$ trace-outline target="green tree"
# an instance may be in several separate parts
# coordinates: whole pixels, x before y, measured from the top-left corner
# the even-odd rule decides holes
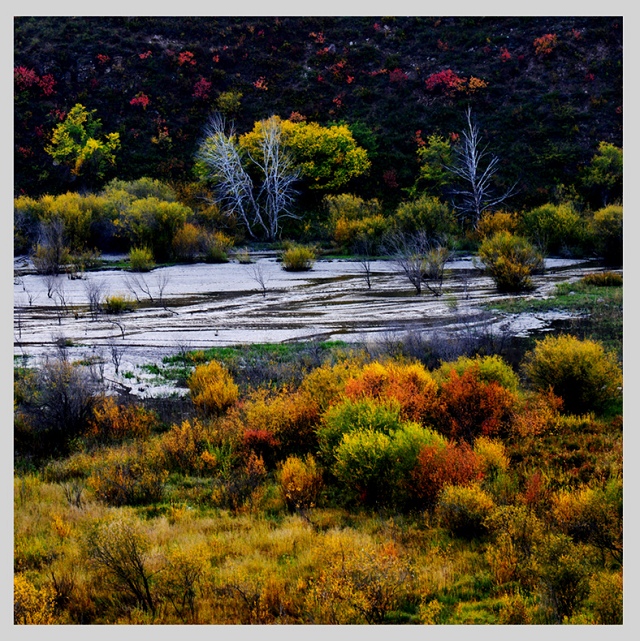
[[[61,165],[69,169],[72,180],[80,177],[86,181],[97,180],[102,180],[109,168],[115,164],[115,154],[120,146],[120,137],[118,132],[106,134],[101,141],[100,134],[102,127],[102,122],[94,116],[96,110],[88,110],[83,105],[78,103],[69,112],[63,122],[57,125],[52,132],[50,144],[45,147],[45,151],[53,158],[55,165]]]
[[[420,165],[419,174],[413,191],[417,193],[424,190],[431,194],[439,195],[443,188],[451,183],[452,177],[448,167],[452,165],[453,159],[451,145],[449,141],[439,135],[433,134],[418,148],[417,154]]]
[[[300,171],[302,178],[306,180],[310,189],[317,190],[335,190],[341,188],[350,180],[365,173],[371,165],[366,150],[357,145],[352,133],[346,123],[324,127],[314,122],[294,122],[273,116],[282,130],[282,141],[285,148],[292,156],[293,163]],[[239,138],[239,145],[251,154],[255,154],[264,135],[264,121],[256,122],[253,130]]]
[[[583,178],[583,184],[590,191],[596,205],[604,206],[622,198],[623,150],[610,143],[601,141],[598,146],[598,150],[584,171]]]

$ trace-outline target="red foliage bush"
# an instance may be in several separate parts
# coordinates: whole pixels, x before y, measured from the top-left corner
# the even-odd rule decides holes
[[[448,443],[444,448],[434,445],[425,446],[418,456],[417,463],[411,475],[413,494],[429,506],[434,506],[440,492],[445,485],[463,485],[482,478],[483,476],[477,456],[467,443],[458,444]]]
[[[454,369],[450,374],[449,379],[442,383],[439,392],[440,407],[434,418],[436,426],[448,437],[472,443],[478,435],[495,436],[505,435],[509,430],[517,400],[516,395],[495,382],[486,382],[479,379],[477,370],[472,368],[459,375]]]
[[[441,89],[446,95],[452,95],[458,90],[462,89],[466,81],[466,79],[459,76],[450,69],[448,69],[430,75],[425,82],[426,88],[431,91]]]

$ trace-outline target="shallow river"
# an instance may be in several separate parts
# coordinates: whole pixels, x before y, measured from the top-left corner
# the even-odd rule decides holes
[[[236,263],[180,265],[158,268],[147,274],[134,274],[115,269],[88,273],[82,279],[72,280],[65,275],[48,277],[32,274],[24,262],[16,261],[14,284],[14,354],[35,363],[59,351],[56,344],[65,344],[68,358],[76,360],[92,358],[101,362],[106,378],[123,381],[122,372],[138,371],[141,364],[159,361],[164,356],[181,350],[252,343],[272,343],[305,340],[373,341],[410,330],[424,334],[460,331],[474,324],[498,326],[501,331],[520,335],[543,330],[562,316],[554,313],[509,315],[486,312],[483,308],[488,301],[501,299],[491,279],[481,274],[470,258],[448,262],[441,297],[425,291],[419,296],[392,261],[371,262],[371,290],[367,286],[361,263],[352,260],[318,260],[312,271],[300,273],[284,272],[274,255],[265,254],[249,265]],[[548,297],[557,282],[574,280],[596,269],[589,261],[547,259],[545,273],[534,278],[536,289],[528,297]],[[137,302],[133,310],[118,314],[90,311],[90,295],[103,301],[106,296],[120,295]],[[142,385],[136,391],[141,394],[162,394],[171,390]],[[120,377],[115,377],[114,349],[119,358]]]

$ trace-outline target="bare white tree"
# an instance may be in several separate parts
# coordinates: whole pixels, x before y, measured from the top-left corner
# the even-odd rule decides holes
[[[285,217],[298,218],[291,209],[296,193],[292,186],[299,177],[299,171],[294,165],[282,142],[282,130],[279,120],[274,117],[262,122],[262,135],[259,145],[259,155],[255,157],[239,148],[236,141],[236,134],[232,124],[228,135],[224,118],[217,112],[210,120],[205,132],[206,137],[196,155],[210,170],[215,182],[216,201],[230,213],[238,216],[252,238],[257,238],[256,231],[261,229],[264,236],[269,240],[275,240],[280,230],[280,220]],[[262,177],[261,186],[256,186],[245,165],[255,165]]]
[[[462,181],[463,187],[453,189],[453,195],[459,197],[456,207],[459,217],[476,230],[483,212],[502,203],[516,192],[516,184],[510,186],[503,194],[496,196],[492,188],[492,183],[496,173],[499,157],[487,154],[487,148],[480,146],[481,139],[478,126],[472,117],[471,108],[466,111],[467,127],[462,133],[460,145],[455,149],[456,161],[455,165],[446,167]]]

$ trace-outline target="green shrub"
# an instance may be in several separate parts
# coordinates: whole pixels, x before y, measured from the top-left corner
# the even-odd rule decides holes
[[[523,212],[520,218],[519,227],[521,233],[545,253],[580,253],[580,248],[585,244],[587,225],[570,203],[555,205],[550,203],[529,211]]]
[[[495,508],[491,514],[486,518],[484,523],[491,536],[491,542],[486,549],[485,556],[497,585],[503,585],[516,581],[527,590],[533,588],[537,577],[537,567],[535,557],[536,550],[543,537],[544,525],[531,509],[522,505],[502,505]]]
[[[543,269],[544,265],[543,257],[526,239],[513,235],[508,232],[500,232],[480,243],[479,255],[488,273],[495,281],[498,291],[505,292],[518,292],[533,289],[531,275]]]
[[[139,247],[135,248],[132,248],[129,254],[130,269],[133,271],[143,272],[150,271],[155,265],[152,251],[147,247]]]
[[[601,344],[590,340],[581,340],[568,334],[561,336],[549,336],[543,340],[538,341],[534,349],[526,354],[522,366],[523,371],[530,381],[534,389],[541,391],[552,389],[555,394],[563,399],[565,413],[582,414],[590,411],[603,412],[621,397],[622,373],[615,356],[611,353],[606,352]]]
[[[132,311],[135,307],[135,301],[123,296],[117,295],[106,296],[104,302],[104,306],[103,308],[106,313],[115,314],[123,313],[126,311]]]
[[[436,514],[441,524],[453,534],[466,538],[474,538],[486,533],[485,519],[490,515],[495,506],[493,499],[476,484],[465,486],[459,486],[451,485],[445,486],[439,496],[436,507]]]
[[[348,490],[355,490],[359,495],[359,501],[374,504],[387,493],[389,472],[392,465],[392,449],[391,438],[386,434],[369,428],[352,431],[344,434],[340,443],[335,451],[335,460],[333,471],[339,481],[343,483]]]
[[[102,193],[107,196],[113,196],[119,192],[124,192],[132,196],[132,200],[153,197],[163,201],[172,202],[176,201],[176,194],[173,188],[157,179],[144,177],[131,181],[126,181],[118,179],[114,179],[107,184]]]
[[[614,265],[618,265],[622,264],[623,251],[623,209],[621,205],[611,205],[595,212],[592,223],[596,240],[596,247],[598,251],[608,264]]]
[[[316,258],[315,251],[311,248],[297,245],[293,245],[282,253],[281,257],[283,269],[287,271],[307,271],[311,270]]]
[[[457,229],[457,222],[451,206],[442,202],[436,197],[424,195],[411,202],[400,203],[393,218],[394,225],[399,232],[411,234],[423,231],[429,238],[447,236],[455,233]]]
[[[333,452],[339,445],[344,435],[357,430],[371,429],[376,432],[388,434],[392,431],[401,428],[401,407],[399,402],[395,400],[382,401],[366,398],[358,401],[346,400],[330,408],[325,414],[321,425],[318,430],[318,439],[323,456],[330,461],[333,457]]]
[[[118,218],[118,225],[126,239],[134,246],[148,246],[153,252],[154,256],[160,259],[167,259],[172,254],[172,242],[176,234],[193,214],[192,210],[181,203],[164,201],[154,197],[147,197],[135,200],[126,206]]]
[[[535,556],[539,567],[538,571],[543,605],[549,619],[558,623],[571,616],[576,609],[587,596],[589,591],[589,578],[592,568],[592,559],[587,549],[581,545],[575,545],[568,536],[551,534],[543,538],[538,545]]]

